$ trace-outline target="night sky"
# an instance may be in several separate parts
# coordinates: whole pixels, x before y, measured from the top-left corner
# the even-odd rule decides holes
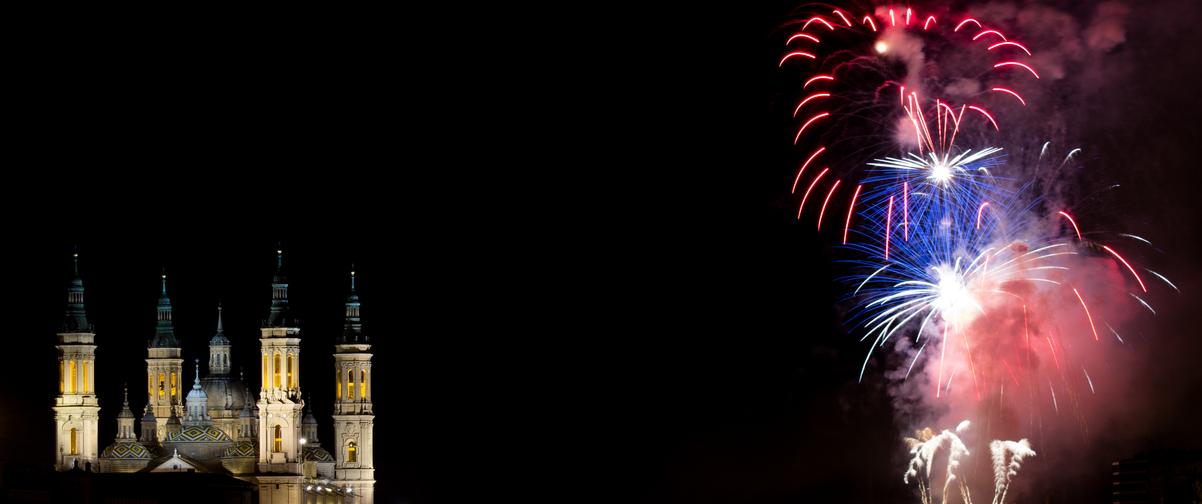
[[[112,440],[122,381],[142,390],[146,341],[152,336],[159,272],[165,266],[189,384],[192,358],[205,359],[219,297],[236,361],[255,384],[258,321],[267,313],[275,243],[282,240],[295,313],[304,320],[301,388],[313,399],[323,441],[329,439],[331,344],[341,325],[348,269],[357,262],[365,328],[374,345],[377,494],[381,502],[450,502],[477,495],[507,499],[546,494],[565,502],[604,497],[643,502],[910,502],[900,476],[905,455],[900,437],[914,426],[897,421],[879,374],[855,382],[864,348],[843,326],[829,243],[792,219],[788,189],[796,162],[778,62],[780,32],[796,2],[761,2],[623,14],[588,28],[574,24],[493,40],[462,25],[396,41],[375,24],[281,44],[275,34],[165,48],[115,34],[111,45],[30,52],[18,128],[9,138],[19,152],[1,196],[5,227],[2,298],[7,361],[0,369],[0,464],[50,463],[55,372],[54,331],[62,316],[72,248],[79,245],[90,320],[97,326],[101,448]],[[1194,151],[1202,137],[1202,101],[1198,100],[1202,12],[1193,3],[1161,1],[1130,12],[1125,40],[1084,99],[1062,112],[1068,132],[1088,158],[1084,184],[1121,183],[1124,189],[1092,209],[1089,217],[1149,238],[1166,254],[1155,259],[1184,294],[1157,300],[1158,318],[1142,332],[1134,388],[1145,392],[1098,421],[1104,434],[1080,446],[1078,467],[1047,492],[1053,502],[1099,500],[1106,494],[1109,462],[1148,449],[1202,450],[1196,426],[1202,386],[1194,293],[1202,289],[1199,180]],[[1096,3],[1076,2],[1061,9],[1087,20]],[[494,52],[462,67],[463,57],[483,48]],[[1035,459],[1027,476],[1050,470]],[[80,69],[63,74],[58,56]],[[146,400],[132,392],[135,411]]]

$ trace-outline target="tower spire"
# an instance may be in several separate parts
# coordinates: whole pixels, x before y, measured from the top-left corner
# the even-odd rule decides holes
[[[230,370],[230,340],[224,335],[223,328],[223,309],[220,300],[218,306],[218,316],[216,332],[209,342],[209,358],[208,371],[210,376],[216,376],[220,377],[227,376]]]
[[[363,334],[360,313],[360,303],[356,288],[356,273],[353,263],[350,273],[350,290],[345,303],[345,316],[344,331],[338,343],[357,343],[366,342],[366,338]]]
[[[66,312],[60,331],[64,333],[77,332],[90,332],[92,328],[86,317],[86,313],[84,305],[84,288],[82,279],[79,272],[79,254],[77,249],[73,254],[73,260],[74,276],[68,288],[68,296]]]
[[[276,267],[272,282],[272,301],[270,313],[265,327],[295,327],[296,324],[289,310],[288,291],[288,283],[283,270],[283,254],[282,247],[277,247],[277,258]]]
[[[160,297],[158,302],[156,332],[151,344],[151,348],[173,348],[180,347],[175,337],[172,316],[172,307],[167,291],[167,275],[164,267],[161,277],[162,286]]]

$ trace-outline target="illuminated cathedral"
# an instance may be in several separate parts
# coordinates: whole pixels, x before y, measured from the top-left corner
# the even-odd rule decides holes
[[[300,383],[301,329],[289,310],[288,283],[284,275],[282,251],[277,251],[270,312],[260,329],[261,376],[257,397],[240,375],[232,377],[230,362],[231,343],[223,331],[221,305],[217,306],[215,335],[210,339],[206,375],[200,376],[200,359],[194,359],[190,380],[185,375],[182,347],[175,336],[166,273],[162,277],[155,334],[147,346],[146,387],[148,403],[139,419],[129,407],[127,387],[123,404],[117,414],[117,435],[103,450],[99,450],[98,427],[101,407],[95,394],[96,334],[86,317],[83,286],[76,253],[74,278],[69,286],[66,316],[58,333],[59,391],[54,407],[56,427],[56,466],[60,471],[79,470],[103,473],[166,472],[220,473],[257,485],[261,504],[315,502],[372,503],[374,490],[371,346],[362,329],[354,270],[350,274],[350,289],[345,305],[345,325],[334,347],[337,386],[334,398],[334,439],[324,444],[318,439],[318,423],[302,398]]]

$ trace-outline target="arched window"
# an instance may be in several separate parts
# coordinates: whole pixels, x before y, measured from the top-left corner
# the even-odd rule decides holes
[[[76,393],[77,373],[77,366],[76,361],[72,359],[69,366],[70,372],[70,384],[69,389],[71,394]]]
[[[262,388],[266,389],[268,385],[268,377],[269,373],[268,366],[268,357],[265,353],[262,357],[262,372],[261,374]]]
[[[175,371],[170,372],[170,392],[172,397],[175,397],[177,394],[177,376]]]
[[[353,400],[354,396],[354,375],[353,370],[348,370],[347,387],[347,400]]]
[[[274,387],[276,388],[280,388],[281,384],[280,370],[281,366],[281,357],[279,353],[276,353],[274,357],[273,379]]]
[[[287,369],[286,367],[288,389],[293,389],[295,385],[293,373],[293,369],[294,361],[293,356],[290,352],[287,357]]]
[[[274,437],[273,452],[282,452],[282,429],[280,425],[276,425],[274,428]]]
[[[348,444],[347,451],[347,462],[357,462],[357,448],[356,443],[352,441]]]
[[[336,372],[336,399],[342,399],[342,393],[341,374],[337,369]]]
[[[365,370],[360,370],[359,393],[359,397],[362,399],[366,397],[366,374]]]
[[[164,373],[160,372],[158,376],[158,384],[159,382],[158,394],[160,398],[164,396],[165,392],[165,377]]]
[[[89,392],[89,376],[88,378],[89,364],[86,360],[82,362],[82,378],[83,384],[81,392],[85,394]]]
[[[77,436],[78,436],[76,428],[70,428],[70,454],[78,454],[78,443]]]

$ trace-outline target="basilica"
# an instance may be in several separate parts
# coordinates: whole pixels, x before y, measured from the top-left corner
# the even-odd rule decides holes
[[[333,420],[334,438],[323,444],[318,438],[318,423],[302,398],[300,384],[301,329],[289,309],[288,286],[283,267],[283,251],[278,250],[269,315],[260,328],[261,377],[257,395],[241,375],[231,375],[230,341],[223,333],[221,304],[216,307],[216,330],[209,343],[206,373],[202,377],[200,359],[193,359],[191,376],[185,376],[182,348],[174,333],[171,302],[167,292],[167,274],[163,274],[155,334],[147,347],[146,380],[147,405],[140,416],[130,410],[127,387],[124,402],[117,412],[117,434],[101,451],[97,432],[101,408],[95,392],[96,335],[86,316],[83,285],[76,253],[74,278],[69,286],[66,316],[57,336],[60,382],[54,408],[56,427],[56,467],[61,471],[84,471],[96,473],[204,473],[229,476],[256,486],[261,504],[316,502],[372,503],[374,491],[371,344],[362,329],[354,270],[350,274],[350,291],[345,303],[345,326],[334,347],[336,382]]]

